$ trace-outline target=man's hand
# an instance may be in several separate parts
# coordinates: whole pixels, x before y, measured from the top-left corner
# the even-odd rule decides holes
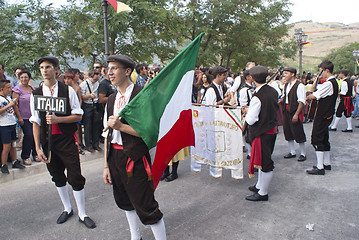
[[[249,106],[248,108],[248,106],[243,106],[245,107],[241,107],[242,115],[243,119],[245,117],[248,111]]]
[[[110,174],[109,169],[107,166],[106,168],[104,168],[103,174],[102,178],[103,176],[104,183],[108,185],[112,185],[112,182]]]
[[[292,119],[293,124],[294,123],[298,122],[298,115],[295,114]]]
[[[59,119],[61,117],[56,116],[53,112],[51,115],[47,114],[46,115],[46,123],[49,124],[56,124],[60,122]]]
[[[308,104],[312,101],[310,100],[316,100],[316,98],[313,94],[309,94],[311,95],[307,96],[306,101]]]
[[[113,116],[110,116],[108,120],[107,125],[113,129],[120,130],[120,129],[123,124],[119,119],[119,118],[112,115]]]
[[[45,155],[41,149],[36,148],[37,155],[40,160],[45,163],[49,163],[49,162]]]

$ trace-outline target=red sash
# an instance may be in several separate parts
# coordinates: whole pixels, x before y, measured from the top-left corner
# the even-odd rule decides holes
[[[252,143],[251,155],[249,167],[249,171],[248,173],[250,178],[254,177],[254,168],[258,168],[261,169],[262,167],[262,157],[261,140],[261,136],[259,136],[255,138]],[[276,134],[277,132],[277,126],[275,126],[275,127],[265,133],[266,134]]]
[[[351,113],[354,109],[354,107],[351,100],[351,97],[346,97],[342,98],[344,99],[344,106],[347,112],[346,116],[347,114],[347,116],[350,115],[351,115]]]

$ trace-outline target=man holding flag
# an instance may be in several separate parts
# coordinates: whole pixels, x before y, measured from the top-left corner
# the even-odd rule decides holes
[[[107,58],[108,63],[109,79],[113,85],[117,87],[117,92],[109,96],[104,118],[104,126],[109,126],[105,142],[105,150],[103,180],[106,184],[113,185],[114,197],[119,208],[125,210],[131,233],[131,239],[141,239],[139,224],[139,220],[146,225],[150,225],[156,239],[166,239],[165,225],[163,219],[163,215],[154,196],[154,190],[151,169],[151,160],[148,148],[136,131],[123,119],[118,118],[120,111],[143,89],[131,82],[130,76],[136,64],[132,59],[124,55],[112,55]]]

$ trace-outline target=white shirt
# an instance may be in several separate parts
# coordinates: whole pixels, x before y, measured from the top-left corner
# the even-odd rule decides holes
[[[228,91],[232,92],[236,92],[240,86],[241,82],[241,76],[237,76],[234,81],[233,85],[230,87]]]
[[[84,81],[79,85],[81,89],[81,95],[88,95],[92,93],[96,96],[92,101],[92,98],[90,98],[82,101],[85,102],[83,103],[90,104],[97,103],[98,101],[98,95],[99,81],[97,81],[94,83],[90,80],[88,79]],[[88,87],[89,84],[91,91],[91,93]],[[88,82],[88,86],[87,84]]]
[[[334,90],[331,82],[328,81],[336,77],[332,76],[328,78],[326,82],[317,85],[317,89],[313,94],[316,98],[318,100],[325,97],[330,96],[334,93]]]
[[[124,95],[122,95],[119,91],[117,92],[114,104],[113,116],[118,116],[121,111],[129,102],[132,92],[134,88],[134,84],[133,83],[129,86],[128,86]],[[116,143],[120,145],[122,145],[122,139],[121,134],[119,130],[114,129],[113,131],[111,143]],[[103,120],[103,124],[106,129],[107,126],[108,117],[107,114],[107,106],[106,106]],[[108,130],[101,135],[105,138],[107,138],[108,134]]]
[[[15,112],[13,108],[14,107],[8,107],[10,108],[6,109],[4,113],[0,114],[0,126],[5,126],[16,125],[17,122],[16,121]],[[4,96],[0,96],[0,108],[4,108],[5,106],[9,104],[10,101],[12,101],[10,97],[6,95],[6,99]]]
[[[247,104],[248,106],[248,96],[249,94],[249,102],[250,100],[251,99],[253,94],[252,90],[248,88],[248,82],[247,85],[246,85],[240,90],[239,95],[239,105],[242,107],[246,106]],[[248,95],[247,94],[248,92]]]
[[[281,97],[282,93],[279,87],[277,82],[276,81],[272,81],[272,82],[268,84],[270,86],[276,90],[278,94],[279,97],[280,95]]]
[[[255,96],[251,99],[250,103],[247,114],[246,113],[245,120],[248,124],[248,125],[252,125],[256,123],[259,119],[259,115],[261,108],[261,103],[258,97]],[[263,84],[255,89],[255,92],[258,92],[265,84]]]
[[[203,101],[205,105],[217,105],[217,97],[215,91],[212,87],[209,87],[206,93]],[[214,86],[218,89],[221,99],[223,99],[223,93],[222,89],[219,85],[214,82],[213,81]]]
[[[298,104],[300,102],[302,102],[305,106],[306,98],[306,91],[305,86],[301,83],[300,83],[297,88],[297,93],[296,91],[297,97]],[[286,96],[285,103],[287,104],[289,103],[288,99],[288,95],[293,86],[297,81],[298,80],[296,80],[291,82],[287,85],[286,92]]]
[[[346,95],[348,91],[348,86],[347,82],[343,80],[341,83],[340,93],[338,94],[342,95]]]
[[[83,111],[81,108],[78,97],[74,89],[70,86],[68,86],[69,95],[69,99],[71,110],[71,115],[83,115]],[[30,108],[32,116],[30,117],[29,121],[32,123],[36,122],[37,124],[41,126],[41,120],[40,118],[39,111],[35,110],[34,99],[33,93],[32,95],[31,93],[30,100]],[[42,88],[43,96],[47,96],[58,97],[58,82],[56,82],[56,83],[52,88],[53,92],[53,96],[49,87],[44,84],[42,84]]]

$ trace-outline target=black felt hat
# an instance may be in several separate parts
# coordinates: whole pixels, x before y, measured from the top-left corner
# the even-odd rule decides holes
[[[44,56],[46,57],[42,57],[37,60],[38,64],[40,65],[41,63],[46,61],[51,63],[55,66],[53,67],[58,67],[59,65],[59,61],[56,57],[50,56]]]
[[[136,65],[136,62],[131,58],[125,55],[121,55],[121,54],[119,55],[111,55],[107,58],[107,62],[118,62],[124,65],[124,67],[127,67],[132,69],[133,71]]]

